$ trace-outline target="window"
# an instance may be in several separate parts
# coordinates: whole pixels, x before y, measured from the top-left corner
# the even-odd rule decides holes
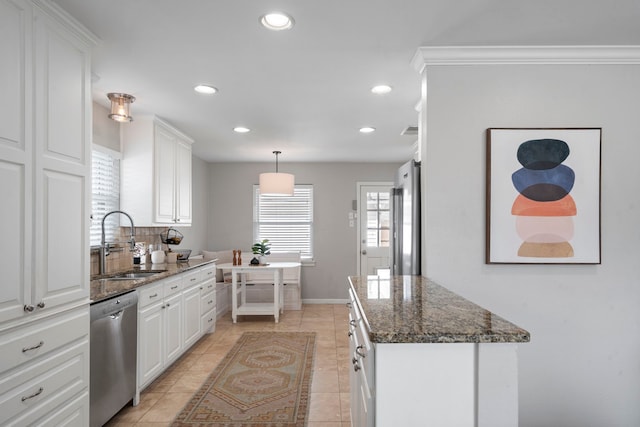
[[[101,239],[101,223],[105,214],[113,210],[119,210],[120,166],[120,153],[108,149],[100,146],[94,145],[92,152],[92,219],[90,233],[90,246],[99,246]],[[113,241],[119,233],[119,215],[110,215],[105,222],[105,234],[107,241]]]
[[[367,192],[366,221],[367,227],[366,246],[371,247],[389,247],[390,229],[390,192]]]
[[[254,186],[254,241],[260,241],[267,238],[270,242],[272,252],[285,252],[300,251],[302,259],[313,259],[313,185],[295,185],[294,196],[261,196],[258,184]]]

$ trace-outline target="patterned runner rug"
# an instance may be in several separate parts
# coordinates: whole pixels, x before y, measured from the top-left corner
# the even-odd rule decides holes
[[[245,332],[179,414],[172,423],[173,427],[301,427],[306,426],[315,344],[315,332]]]

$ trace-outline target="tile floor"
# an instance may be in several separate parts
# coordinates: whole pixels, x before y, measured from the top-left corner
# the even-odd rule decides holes
[[[233,324],[229,313],[217,321],[216,332],[206,335],[142,392],[140,404],[136,407],[128,406],[122,409],[106,426],[111,427],[154,427],[169,426],[173,419],[232,346],[240,335],[246,331],[317,331],[316,351],[308,420],[308,427],[350,427],[349,394],[349,344],[347,334],[348,312],[346,305],[304,305],[302,311],[285,311],[277,325],[271,316],[241,316],[237,324]]]

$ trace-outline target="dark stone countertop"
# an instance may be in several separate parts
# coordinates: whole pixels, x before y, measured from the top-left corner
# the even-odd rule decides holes
[[[126,270],[126,272],[139,272],[167,270],[149,277],[127,280],[111,280],[92,277],[90,284],[90,299],[92,303],[106,299],[123,293],[131,290],[177,274],[183,273],[195,268],[216,262],[213,260],[209,260],[197,259],[184,262],[172,263],[135,265],[134,268]],[[114,271],[104,276],[107,277],[113,276],[122,272]]]
[[[418,276],[397,276],[385,279],[375,276],[352,276],[348,279],[354,292],[371,341],[375,343],[521,343],[530,341],[530,333],[523,329],[426,278]]]

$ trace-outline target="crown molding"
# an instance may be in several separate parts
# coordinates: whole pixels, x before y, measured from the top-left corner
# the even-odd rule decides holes
[[[420,73],[428,66],[467,65],[622,65],[640,65],[640,46],[632,45],[621,46],[447,46],[419,47],[412,60],[413,67]]]

